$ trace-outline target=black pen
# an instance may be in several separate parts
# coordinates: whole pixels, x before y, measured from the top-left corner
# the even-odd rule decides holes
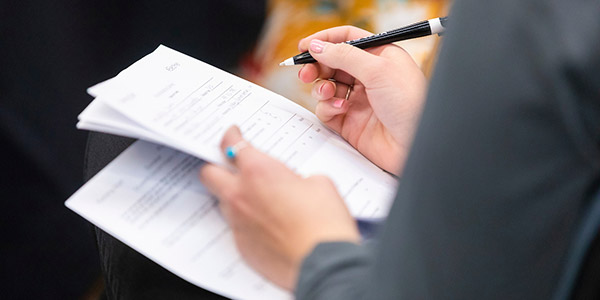
[[[441,34],[445,29],[447,25],[447,21],[448,17],[442,17],[416,23],[400,28],[380,33],[370,36],[349,41],[343,42],[359,48],[364,49],[383,45],[403,40],[412,39],[435,34]],[[311,63],[317,62],[308,51],[287,59],[279,64],[281,66],[287,66]]]

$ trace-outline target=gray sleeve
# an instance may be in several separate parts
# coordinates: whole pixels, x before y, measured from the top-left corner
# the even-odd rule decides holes
[[[600,189],[600,78],[598,70],[600,59],[600,21],[597,1],[521,0],[490,1],[458,0],[455,5],[446,37],[431,84],[423,114],[389,217],[375,251],[371,254],[359,246],[322,244],[306,259],[297,288],[299,299],[527,299],[551,299],[564,272],[567,253],[579,224],[595,192]]]
[[[295,294],[298,300],[305,299],[361,299],[365,292],[365,285],[367,281],[368,269],[372,264],[372,256],[367,246],[344,242],[330,242],[317,245],[313,251],[303,262]]]

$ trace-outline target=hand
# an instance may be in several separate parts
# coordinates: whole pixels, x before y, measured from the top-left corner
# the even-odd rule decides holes
[[[344,241],[357,242],[361,239],[355,223],[333,184],[328,178],[321,176],[302,178],[291,171],[285,165],[252,147],[241,148],[233,161],[238,172],[232,172],[222,167],[207,164],[200,171],[200,179],[209,190],[220,199],[220,207],[233,232],[236,244],[242,256],[248,264],[271,281],[289,290],[293,290],[302,260],[319,242],[330,241]],[[243,140],[238,127],[232,127],[225,134],[221,145],[223,149]]]
[[[308,64],[302,67],[297,76],[305,83],[313,82],[312,95],[319,101],[316,107],[316,114],[323,123],[338,133],[366,157],[383,169],[398,174],[402,167],[409,150],[425,96],[426,82],[424,75],[408,53],[400,47],[393,44],[362,50],[341,42],[371,35],[372,33],[350,26],[343,26],[321,31],[299,41],[299,51],[309,50],[318,63]],[[349,86],[353,86],[348,99],[345,99]]]

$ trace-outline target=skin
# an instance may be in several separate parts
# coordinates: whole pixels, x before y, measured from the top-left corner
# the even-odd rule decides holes
[[[199,176],[204,185],[220,199],[220,207],[233,232],[236,244],[242,256],[248,264],[268,279],[288,290],[294,289],[302,261],[318,243],[330,241],[343,241],[359,243],[360,237],[355,222],[333,184],[328,178],[322,176],[300,177],[279,162],[249,145],[240,150],[233,162],[236,170],[231,171],[223,167],[207,164],[200,171]],[[339,42],[363,37],[372,34],[354,27],[344,26],[318,32],[300,41],[299,51],[309,50],[318,63],[303,66],[298,75],[301,81],[313,84],[312,94],[318,101],[316,113],[320,120],[343,137],[369,159],[382,168],[398,174],[410,146],[425,94],[425,78],[410,56],[400,47],[393,45],[382,46],[364,51]],[[221,146],[223,150],[244,139],[237,127],[232,127],[224,135]],[[349,85],[353,85],[349,100],[344,99]]]
[[[244,260],[271,281],[289,290],[293,289],[300,264],[304,256],[320,241],[348,241],[358,243],[360,238],[356,225],[332,182],[325,176],[313,176],[303,179],[280,162],[250,146],[239,151],[233,162],[238,171],[234,173],[220,167],[210,164],[200,170],[200,178],[210,191],[220,199],[220,207],[233,232],[236,244]],[[232,127],[226,133],[222,143],[223,149],[243,139],[238,127]]]
[[[398,174],[402,167],[409,149],[425,96],[426,80],[422,72],[407,52],[400,47],[392,44],[369,49],[365,51],[346,44],[335,44],[325,43],[325,49],[320,54],[310,49],[312,56],[320,63],[304,65],[297,75],[305,83],[313,83],[312,94],[318,101],[315,113],[323,123],[338,133],[366,157],[379,166],[389,172]],[[315,33],[299,42],[299,51],[306,51],[315,39],[338,43],[371,35],[371,33],[351,26],[343,26]],[[349,85],[353,85],[349,100],[344,99]],[[337,107],[336,101],[341,101],[341,107]]]

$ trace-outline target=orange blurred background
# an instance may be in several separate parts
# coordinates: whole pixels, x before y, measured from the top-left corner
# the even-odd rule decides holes
[[[312,110],[315,104],[310,95],[310,85],[302,84],[297,78],[296,74],[300,66],[284,67],[279,67],[278,63],[298,53],[297,44],[299,40],[313,33],[324,29],[342,25],[353,25],[375,33],[397,28],[416,22],[446,15],[450,1],[445,0],[332,0],[270,0],[268,4],[267,19],[261,36],[254,51],[242,62],[238,75],[276,92]],[[431,73],[436,52],[440,39],[436,35],[397,43],[407,50],[422,68],[427,76]]]

